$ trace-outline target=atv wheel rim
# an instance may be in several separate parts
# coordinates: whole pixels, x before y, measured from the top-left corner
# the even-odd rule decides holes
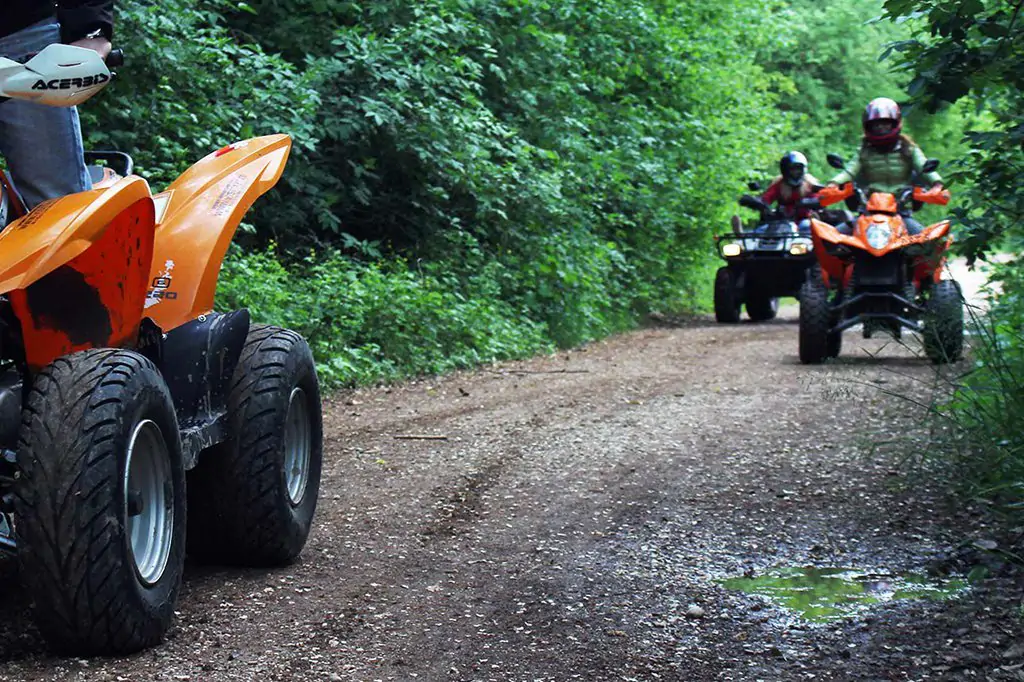
[[[308,482],[311,454],[311,430],[309,408],[305,392],[297,386],[291,393],[286,420],[285,439],[285,481],[290,502],[296,508],[303,500]]]
[[[142,420],[134,429],[128,448],[124,482],[125,512],[129,537],[129,544],[137,576],[147,586],[154,585],[162,577],[169,559],[174,528],[173,509],[174,505],[170,455],[160,428],[152,420]]]

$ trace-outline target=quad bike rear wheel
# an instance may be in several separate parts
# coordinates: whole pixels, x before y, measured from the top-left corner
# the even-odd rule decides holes
[[[181,582],[185,549],[186,506],[185,483],[178,426],[171,396],[157,368],[147,359],[132,351],[90,350],[59,358],[36,375],[24,405],[18,448],[19,477],[15,499],[15,527],[22,574],[34,603],[35,619],[44,637],[59,651],[77,655],[108,655],[132,653],[160,642],[170,623]]]
[[[746,303],[746,307],[747,313],[752,321],[770,321],[776,317],[779,305],[779,299],[776,297],[751,296]]]
[[[737,292],[736,279],[730,267],[720,267],[716,274],[714,290],[714,304],[716,319],[718,323],[734,324],[740,322],[741,302]]]
[[[235,565],[258,566],[284,565],[297,557],[306,542],[316,507],[322,463],[322,429],[320,396],[314,362],[309,347],[299,334],[280,328],[254,325],[249,333],[230,386],[228,401],[228,440],[201,454],[198,466],[189,473],[189,502],[191,506],[188,552],[201,560]]]
[[[841,339],[838,342],[830,338],[829,329],[830,316],[827,290],[822,281],[809,278],[802,284],[800,292],[799,339],[799,357],[802,364],[819,364],[829,357],[834,357],[830,352],[838,355]],[[841,336],[837,334],[831,336]]]
[[[829,333],[827,339],[826,354],[826,358],[836,358],[840,355],[842,347],[842,332],[836,332],[834,333]]]
[[[925,318],[923,343],[926,355],[935,364],[955,362],[962,357],[964,327],[962,294],[958,285],[954,280],[942,280],[932,285],[925,309]]]

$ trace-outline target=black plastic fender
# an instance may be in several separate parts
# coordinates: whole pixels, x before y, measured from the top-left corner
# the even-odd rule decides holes
[[[163,340],[159,366],[173,399],[179,423],[184,426],[215,419],[226,410],[226,395],[228,385],[239,360],[250,326],[250,316],[247,309],[225,313],[210,313],[178,327],[167,333]]]

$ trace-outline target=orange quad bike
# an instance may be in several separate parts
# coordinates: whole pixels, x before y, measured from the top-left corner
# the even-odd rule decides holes
[[[922,229],[917,235],[909,232],[905,218],[913,207],[924,203],[946,205],[950,198],[947,189],[927,190],[921,187],[905,187],[895,194],[858,187],[852,182],[840,187],[825,187],[816,199],[805,200],[805,205],[828,206],[845,200],[859,209],[859,216],[852,224],[852,235],[820,220],[812,220],[812,235],[818,267],[812,268],[800,294],[799,356],[802,363],[815,364],[840,355],[842,332],[861,323],[865,339],[878,330],[899,339],[904,328],[921,334],[926,355],[935,363],[953,362],[961,358],[963,343],[963,301],[959,285],[952,279],[944,278],[946,255],[952,241],[948,219]],[[843,169],[843,160],[835,154],[828,154],[829,165]],[[937,169],[939,161],[930,159],[923,168],[926,173]]]
[[[75,655],[124,654],[159,643],[171,623],[181,583],[185,552],[200,560],[251,566],[279,566],[296,558],[306,542],[317,502],[322,460],[321,400],[313,358],[303,337],[288,330],[250,323],[248,311],[214,312],[214,296],[222,261],[238,224],[253,202],[278,182],[290,151],[290,137],[275,135],[232,143],[206,156],[156,195],[143,178],[94,167],[92,190],[46,202],[25,213],[9,177],[3,176],[2,201],[6,225],[0,235],[0,547],[17,555],[39,629],[54,649]],[[58,107],[78,104],[101,89],[113,76],[97,52],[54,44],[23,64],[0,58],[0,95]],[[98,154],[95,158],[127,160],[126,154]]]

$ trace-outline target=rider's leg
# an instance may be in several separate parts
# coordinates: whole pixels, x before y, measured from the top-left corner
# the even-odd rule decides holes
[[[0,152],[6,159],[15,183],[29,209],[45,200],[90,189],[91,183],[85,164],[83,146],[78,114],[76,108],[58,108],[14,100],[0,103]],[[60,42],[59,24],[52,20],[47,20],[0,39],[0,55],[17,60],[21,60],[51,44]]]
[[[837,230],[842,234],[848,236],[852,236],[854,229],[854,223],[847,221],[848,222],[843,222],[835,226]]]
[[[908,235],[915,235],[920,234],[923,229],[923,226],[913,218],[909,216],[903,216]]]

